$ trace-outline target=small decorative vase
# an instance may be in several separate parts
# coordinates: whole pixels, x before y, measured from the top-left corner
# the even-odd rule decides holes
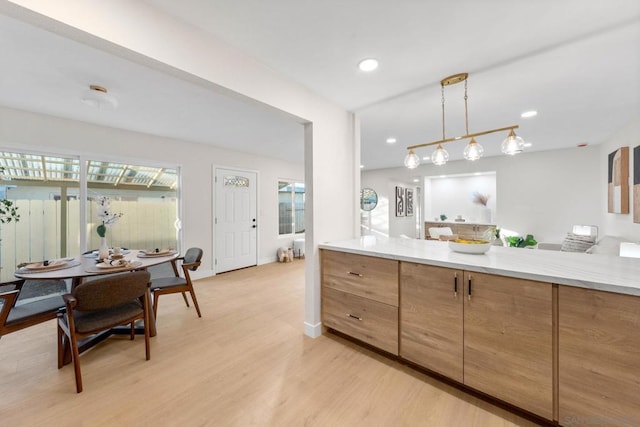
[[[104,260],[109,258],[109,248],[107,244],[106,237],[100,237],[100,245],[98,251],[98,259]]]
[[[491,224],[492,218],[492,213],[490,208],[483,206],[480,208],[479,217],[480,217],[478,221],[484,224]]]

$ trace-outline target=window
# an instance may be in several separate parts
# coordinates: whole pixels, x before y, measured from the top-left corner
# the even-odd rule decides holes
[[[87,249],[96,249],[99,245],[99,237],[96,230],[99,223],[96,199],[107,196],[110,200],[110,211],[123,214],[113,226],[107,226],[107,245],[131,248],[170,248],[177,249],[178,244],[176,226],[178,218],[177,169],[152,167],[93,160],[87,160],[87,220],[88,224]]]
[[[79,199],[80,177],[80,161],[78,157],[72,157],[5,151],[0,151],[0,198],[12,201],[20,215],[19,221],[0,224],[0,281],[12,280],[16,265],[23,262],[44,260],[62,257],[80,252],[80,206]]]
[[[19,222],[0,223],[0,282],[12,279],[15,266],[21,262],[43,260],[76,255],[86,248],[97,249],[99,238],[96,230],[98,223],[95,200],[100,196],[110,197],[112,211],[123,214],[122,218],[107,230],[108,245],[132,248],[178,248],[178,193],[177,188],[179,169],[126,164],[84,159],[79,156],[59,156],[47,154],[4,151],[0,150],[0,199],[8,199],[18,208]],[[87,199],[80,199],[81,188],[86,188]],[[86,212],[86,224],[82,224],[82,212]],[[82,176],[81,165],[86,165],[86,175]]]
[[[285,235],[305,232],[304,215],[305,193],[305,184],[301,183],[286,181],[279,181],[278,186],[279,218],[279,235]]]

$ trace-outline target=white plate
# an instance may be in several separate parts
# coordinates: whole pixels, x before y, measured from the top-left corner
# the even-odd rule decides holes
[[[453,241],[448,242],[449,247],[452,251],[457,252],[471,254],[481,254],[485,253],[489,250],[491,246],[491,242],[483,243],[460,243]]]
[[[155,250],[142,250],[139,252],[143,254],[146,256],[164,256],[169,255],[175,253],[173,250],[169,249],[160,249],[160,250],[156,252]]]
[[[61,259],[59,260],[51,261],[45,266],[43,262],[40,262],[28,264],[21,268],[34,271],[41,270],[47,270],[52,269],[61,268],[67,264],[70,261],[65,259]]]
[[[101,269],[122,269],[135,268],[143,264],[139,261],[127,262],[124,264],[120,264],[119,262],[113,261],[113,265],[108,262],[103,262],[96,264],[96,268]],[[122,260],[118,260],[116,261],[120,261]]]
[[[84,257],[87,258],[94,258],[98,256],[98,252],[97,250],[95,251],[83,254]],[[123,249],[121,252],[121,254],[125,255],[131,252],[129,249]],[[108,253],[113,254],[113,249],[110,249]]]

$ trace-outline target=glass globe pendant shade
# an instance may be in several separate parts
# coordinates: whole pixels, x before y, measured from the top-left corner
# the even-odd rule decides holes
[[[442,148],[441,144],[438,144],[438,146],[436,150],[432,153],[431,157],[432,163],[439,166],[442,165],[446,164],[449,158],[449,154],[446,150]]]
[[[504,154],[510,155],[514,155],[522,152],[524,148],[524,140],[516,135],[512,128],[507,138],[503,141],[501,145],[501,149]]]
[[[412,149],[411,149],[407,155],[404,160],[404,164],[407,168],[412,169],[414,169],[418,167],[420,163],[420,159],[418,155],[416,155]]]
[[[481,158],[483,154],[484,150],[482,146],[476,142],[476,141],[473,137],[464,150],[463,153],[464,158],[471,161],[475,161]]]

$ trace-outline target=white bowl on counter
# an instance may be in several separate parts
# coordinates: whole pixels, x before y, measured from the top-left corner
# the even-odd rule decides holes
[[[452,251],[457,252],[471,254],[481,254],[485,253],[489,250],[491,246],[491,242],[475,243],[465,243],[457,242],[452,240],[448,242],[449,247]]]

